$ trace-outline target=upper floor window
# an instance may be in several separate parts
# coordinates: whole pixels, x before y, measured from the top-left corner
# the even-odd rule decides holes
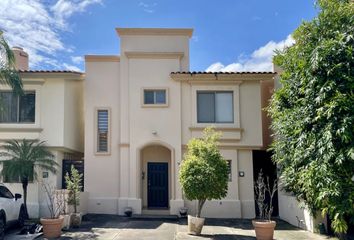
[[[233,95],[233,91],[197,91],[197,119],[198,123],[234,123],[234,118]]]
[[[97,112],[97,153],[108,153],[109,151],[109,110],[107,109],[98,109]]]
[[[144,89],[144,105],[165,105],[167,104],[166,89]]]
[[[10,91],[1,91],[0,94],[0,123],[35,123],[35,92],[30,92],[26,91],[24,95],[19,96]]]

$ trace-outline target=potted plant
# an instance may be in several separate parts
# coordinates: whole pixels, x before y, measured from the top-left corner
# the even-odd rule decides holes
[[[222,156],[218,148],[218,139],[220,138],[221,134],[214,131],[213,127],[209,127],[203,130],[203,137],[200,139],[194,138],[189,141],[188,145],[188,149],[181,164],[181,167],[179,173],[179,178],[185,197],[189,200],[198,200],[198,205],[197,212],[195,217],[188,215],[188,230],[189,234],[200,235],[204,224],[204,218],[201,218],[201,211],[206,200],[220,199],[226,196],[228,188],[228,166],[226,161]]]
[[[65,179],[67,187],[67,189],[69,192],[68,200],[68,204],[73,206],[74,207],[74,211],[71,215],[70,220],[71,218],[71,226],[76,227],[80,227],[82,219],[82,215],[79,211],[78,213],[78,208],[80,201],[80,194],[82,187],[81,183],[82,181],[82,174],[80,174],[76,168],[72,165],[71,168],[71,173],[66,173]]]
[[[46,200],[50,215],[50,217],[48,218],[42,218],[41,217],[40,222],[43,226],[43,234],[45,238],[57,238],[61,236],[61,231],[63,222],[63,218],[60,214],[62,210],[63,206],[63,201],[57,200],[56,197],[56,190],[47,183],[43,183],[42,185],[44,191],[46,195]]]
[[[57,201],[62,201],[63,203],[62,212],[61,210],[60,216],[63,217],[63,221],[62,228],[64,230],[69,230],[70,228],[70,223],[71,219],[69,218],[71,217],[67,210],[67,190],[63,189],[59,190],[56,190],[56,197]]]
[[[265,182],[262,170],[261,170],[258,175],[257,181],[256,181],[255,185],[256,203],[258,207],[259,213],[258,219],[251,220],[255,229],[256,235],[257,240],[273,240],[274,230],[276,225],[275,221],[271,220],[273,210],[273,206],[272,204],[274,195],[277,190],[277,182],[275,179],[271,188],[270,184],[269,177],[267,177]],[[269,197],[269,205],[266,201],[266,195],[270,196]]]

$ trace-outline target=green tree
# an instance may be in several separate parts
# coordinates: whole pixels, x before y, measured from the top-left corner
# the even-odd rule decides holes
[[[24,201],[25,212],[26,218],[28,218],[27,203],[27,190],[28,184],[31,179],[37,179],[37,170],[41,169],[42,170],[49,171],[55,173],[58,165],[55,161],[52,153],[48,150],[44,144],[45,143],[38,140],[30,140],[24,139],[19,141],[17,140],[9,140],[5,142],[2,146],[3,150],[0,152],[0,156],[2,160],[0,160],[0,164],[3,168],[0,174],[3,178],[7,178],[20,180],[22,184]]]
[[[82,177],[83,175],[79,173],[77,169],[72,165],[71,166],[71,171],[70,176],[68,172],[66,174],[65,179],[67,187],[67,190],[69,190],[68,204],[74,206],[74,212],[77,213],[77,206],[79,205],[80,199],[80,194],[82,187]]]
[[[280,78],[281,86],[273,96],[268,110],[273,120],[272,127],[276,136],[272,147],[274,151],[273,160],[280,166],[281,176],[281,181],[287,191],[292,192],[299,200],[303,200],[314,214],[319,211],[330,216],[333,229],[338,233],[345,233],[348,228],[348,219],[354,220],[354,157],[354,80],[353,76],[354,64],[353,52],[354,48],[354,2],[347,0],[317,0],[317,6],[319,10],[318,16],[311,21],[302,23],[293,34],[295,44],[281,52],[277,52],[274,62],[284,70]]]
[[[228,188],[228,166],[226,161],[222,156],[218,148],[218,141],[220,134],[215,132],[213,128],[208,127],[204,130],[202,139],[192,138],[188,144],[188,150],[181,165],[179,179],[186,198],[190,200],[198,200],[198,204],[197,217],[200,217],[203,206],[206,200],[220,199],[226,196]]]
[[[18,72],[15,68],[15,58],[13,53],[3,36],[3,32],[0,30],[0,84],[4,85],[8,85],[12,88],[14,92],[20,95],[23,94],[22,83],[20,76]]]

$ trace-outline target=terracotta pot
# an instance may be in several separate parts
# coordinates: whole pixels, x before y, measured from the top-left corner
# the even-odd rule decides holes
[[[205,221],[205,218],[202,218],[194,217],[190,215],[188,215],[188,234],[196,235],[200,235]]]
[[[274,231],[276,224],[276,222],[274,221],[256,220],[252,220],[252,223],[255,229],[256,237],[257,240],[273,240]]]
[[[43,234],[45,238],[57,238],[61,236],[61,231],[64,218],[61,215],[59,218],[55,219],[51,219],[41,218],[40,221],[43,226]]]
[[[81,225],[82,218],[82,214],[80,213],[72,213],[71,216],[71,226],[75,228],[79,228]]]

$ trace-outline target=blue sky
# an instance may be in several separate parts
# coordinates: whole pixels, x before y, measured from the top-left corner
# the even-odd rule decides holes
[[[84,70],[83,58],[84,54],[119,54],[119,39],[115,31],[115,27],[139,27],[194,28],[194,35],[190,41],[191,65],[191,70],[229,71],[256,70],[270,70],[270,60],[274,49],[290,45],[294,42],[289,36],[303,20],[311,20],[317,13],[312,0],[222,0],[217,1],[197,0],[161,1],[155,0],[16,0],[0,0],[0,29],[3,29],[10,44],[24,47],[30,53],[30,65],[32,69],[61,69]]]

